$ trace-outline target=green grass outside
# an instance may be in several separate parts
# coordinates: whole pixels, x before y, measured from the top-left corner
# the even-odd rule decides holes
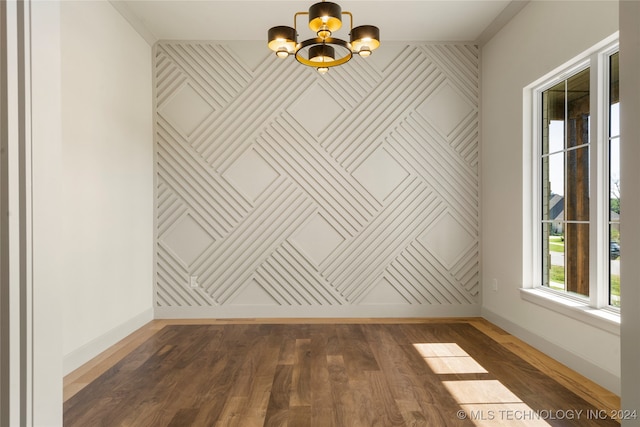
[[[610,281],[611,291],[610,291],[612,296],[614,296],[619,297],[615,299],[613,297],[611,302],[613,306],[620,306],[619,300],[620,292],[620,276],[618,275],[611,275]]]
[[[564,268],[565,267],[552,265],[550,269],[550,281],[553,282],[561,283],[565,283],[565,275]]]
[[[564,247],[564,242],[562,236],[549,236],[549,250],[553,252],[555,252],[564,253],[565,245]]]
[[[553,252],[565,253],[564,252],[564,247],[563,243],[562,245],[555,243],[550,243],[549,246],[549,250]]]

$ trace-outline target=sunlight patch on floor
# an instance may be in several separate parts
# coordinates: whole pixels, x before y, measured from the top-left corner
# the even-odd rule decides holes
[[[425,343],[421,344],[413,344],[434,373],[439,374],[459,374],[482,373],[488,373],[486,370],[455,343]]]
[[[458,414],[458,419],[467,419],[471,421],[477,426],[510,426],[526,426],[536,427],[549,425],[544,419],[544,415],[534,410],[525,403],[514,393],[496,379],[468,379],[452,380],[448,377],[442,383],[461,408]],[[413,345],[434,373],[443,375],[488,374],[490,373],[456,343],[418,343]]]

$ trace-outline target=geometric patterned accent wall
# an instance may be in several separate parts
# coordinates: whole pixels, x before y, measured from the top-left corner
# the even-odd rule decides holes
[[[476,45],[386,44],[367,59],[357,57],[323,76],[291,59],[279,60],[260,42],[160,42],[155,46],[156,309],[183,308],[182,315],[197,307],[200,313],[246,316],[259,306],[263,315],[284,316],[304,309],[341,307],[344,313],[422,314],[426,316],[444,310],[479,305],[478,50]]]

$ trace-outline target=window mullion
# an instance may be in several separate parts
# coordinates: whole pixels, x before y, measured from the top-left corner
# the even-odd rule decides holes
[[[590,101],[591,107],[590,136],[591,156],[590,175],[593,177],[590,190],[590,232],[593,237],[590,243],[590,305],[596,308],[602,308],[608,306],[608,252],[606,251],[608,238],[608,205],[607,201],[608,181],[607,149],[608,145],[606,102],[608,98],[606,84],[606,65],[602,53],[591,55],[592,72],[590,84],[591,88]]]

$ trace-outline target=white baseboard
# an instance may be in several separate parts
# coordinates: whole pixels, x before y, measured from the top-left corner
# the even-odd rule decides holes
[[[480,306],[476,304],[472,305],[426,306],[393,305],[331,306],[291,307],[260,305],[249,305],[202,307],[155,307],[154,313],[156,319],[203,318],[215,318],[219,319],[238,318],[412,318],[443,317],[480,317]]]
[[[619,396],[621,392],[621,378],[607,371],[587,360],[577,354],[549,341],[535,333],[512,322],[498,315],[489,309],[482,308],[482,317],[551,357],[598,384]]]
[[[63,375],[66,375],[86,363],[136,330],[153,320],[153,309],[150,308],[130,319],[75,350],[69,353],[63,357]]]

